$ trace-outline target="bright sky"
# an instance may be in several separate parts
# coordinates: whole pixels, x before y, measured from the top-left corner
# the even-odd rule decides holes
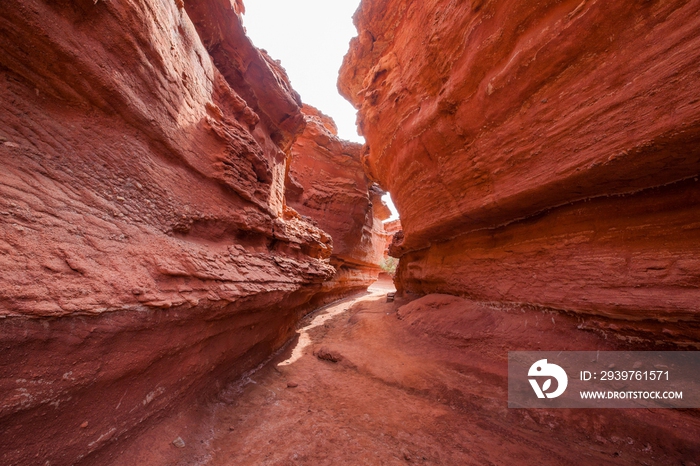
[[[364,139],[357,134],[355,121],[357,112],[337,91],[338,72],[351,40],[357,33],[352,21],[352,16],[358,7],[361,0],[244,0],[246,12],[242,20],[248,35],[256,46],[266,50],[273,59],[280,60],[290,79],[293,87],[301,96],[303,102],[312,105],[333,118],[338,128],[339,137],[347,140],[364,143]],[[392,219],[399,217],[388,195],[383,198],[393,212]]]
[[[355,120],[355,109],[338,93],[336,85],[339,70],[344,56],[348,50],[350,40],[358,34],[352,22],[352,16],[359,5],[359,0],[246,0],[245,4],[246,12],[243,19],[248,35],[257,47],[265,49],[273,58],[281,61],[289,76],[293,87],[301,96],[304,102],[318,108],[335,120],[341,138],[364,143],[364,139],[357,135]]]

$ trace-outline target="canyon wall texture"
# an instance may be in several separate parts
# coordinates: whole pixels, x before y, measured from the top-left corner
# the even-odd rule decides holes
[[[185,399],[212,393],[268,357],[292,336],[298,319],[337,272],[330,262],[332,237],[285,206],[284,191],[290,147],[306,126],[301,103],[280,65],[250,43],[242,26],[240,1],[127,0],[118,2],[86,0],[6,0],[0,8],[0,260],[0,462],[4,464],[96,464],[146,424]],[[367,243],[355,251],[349,237],[338,257],[370,261]],[[365,181],[357,185],[357,200],[368,198]],[[366,214],[366,202],[353,211],[353,220]]]
[[[389,248],[393,242],[393,238],[395,234],[402,230],[401,222],[400,219],[396,219],[384,223],[384,227],[387,234],[387,238],[385,246],[385,255],[384,253],[385,258],[389,258]]]
[[[533,2],[497,0],[403,2],[392,0],[364,0],[355,16],[358,32],[342,67],[338,88],[359,110],[359,122],[370,148],[363,161],[371,177],[391,193],[401,216],[403,231],[396,235],[390,251],[401,259],[396,284],[401,290],[418,293],[445,292],[484,301],[517,303],[628,319],[697,320],[700,303],[700,66],[700,0],[630,2],[583,0]]]
[[[333,241],[333,251],[330,262],[337,269],[333,279],[324,283],[322,292],[314,297],[319,304],[350,292],[365,289],[376,280],[381,270],[379,264],[383,258],[383,249],[388,236],[381,221],[390,217],[390,211],[380,198],[385,193],[367,179],[361,161],[362,145],[342,140],[337,135],[337,129],[333,120],[316,109],[305,105],[303,111],[307,126],[292,147],[288,174],[286,180],[286,202],[305,219],[310,221],[330,235]]]

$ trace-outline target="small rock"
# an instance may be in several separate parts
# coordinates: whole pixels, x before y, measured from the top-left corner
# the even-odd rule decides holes
[[[231,432],[235,430],[236,429],[232,426],[229,426],[229,431],[231,431]]]
[[[88,427],[88,421],[83,422],[80,426],[82,429],[83,427],[83,429]]]
[[[287,385],[288,388],[294,388],[298,387],[298,383],[294,382],[288,382]]]
[[[186,445],[184,441],[181,437],[179,437],[172,441],[172,443],[173,445],[178,448],[184,448]]]
[[[314,352],[318,359],[325,360],[336,363],[342,360],[342,356],[338,353],[334,351],[329,350],[323,347],[318,350]]]

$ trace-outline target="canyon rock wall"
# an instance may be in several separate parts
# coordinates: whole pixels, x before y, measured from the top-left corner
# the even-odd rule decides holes
[[[292,146],[290,166],[287,178],[286,202],[305,219],[310,220],[334,239],[331,263],[337,271],[332,280],[323,283],[323,291],[315,297],[316,302],[321,303],[350,292],[365,289],[376,280],[381,270],[379,266],[384,254],[383,248],[388,237],[381,222],[390,216],[390,211],[381,199],[383,192],[366,178],[361,161],[362,145],[342,140],[337,135],[337,129],[332,119],[312,107],[304,105],[303,110],[306,121],[305,130]]]
[[[393,242],[393,238],[395,234],[402,230],[401,222],[399,218],[391,221],[384,223],[384,227],[387,234],[387,239],[385,245],[385,258],[389,257],[389,248]]]
[[[510,302],[632,319],[696,320],[700,307],[700,181],[700,0],[638,2],[581,0],[533,2],[494,0],[405,2],[392,0],[364,0],[355,16],[358,31],[340,72],[339,89],[359,110],[361,128],[370,148],[363,162],[372,178],[393,195],[404,230],[396,235],[391,250],[400,260],[397,282],[398,288],[415,293],[446,292],[484,301]]]
[[[0,462],[4,464],[97,464],[146,424],[184,399],[210,394],[258,364],[289,339],[301,314],[336,271],[330,264],[332,237],[285,207],[284,192],[289,148],[305,126],[301,102],[278,63],[253,46],[243,32],[240,1],[127,0],[118,2],[86,0],[9,0],[2,2],[0,20],[0,240]]]

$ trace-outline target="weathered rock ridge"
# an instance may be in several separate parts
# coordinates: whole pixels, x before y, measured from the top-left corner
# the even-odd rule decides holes
[[[483,301],[510,302],[632,319],[696,320],[700,309],[700,115],[700,1],[641,2],[609,1],[414,1],[364,0],[355,16],[358,32],[342,67],[338,88],[359,110],[360,126],[370,148],[364,160],[371,177],[392,194],[401,216],[403,232],[396,235],[391,253],[401,258],[396,286],[417,293],[441,292],[466,296]]]
[[[144,426],[180,401],[206,395],[255,366],[288,341],[300,316],[320,293],[332,292],[323,282],[337,275],[330,262],[332,237],[285,206],[284,194],[290,147],[306,126],[301,103],[280,65],[250,43],[241,24],[241,1],[126,0],[121,2],[83,0],[7,0],[1,5],[0,26],[0,228],[0,464],[100,464],[100,455],[121,446]],[[345,253],[354,258],[352,238]]]
[[[390,217],[390,211],[380,198],[384,193],[367,179],[361,161],[362,145],[339,139],[334,121],[311,106],[303,106],[307,126],[292,147],[287,181],[286,198],[288,205],[330,235],[333,240],[333,251],[330,262],[337,270],[332,280],[323,283],[323,291],[314,298],[320,303],[350,292],[365,289],[376,280],[381,270],[379,266],[384,254],[383,248],[388,238],[381,221]]]

